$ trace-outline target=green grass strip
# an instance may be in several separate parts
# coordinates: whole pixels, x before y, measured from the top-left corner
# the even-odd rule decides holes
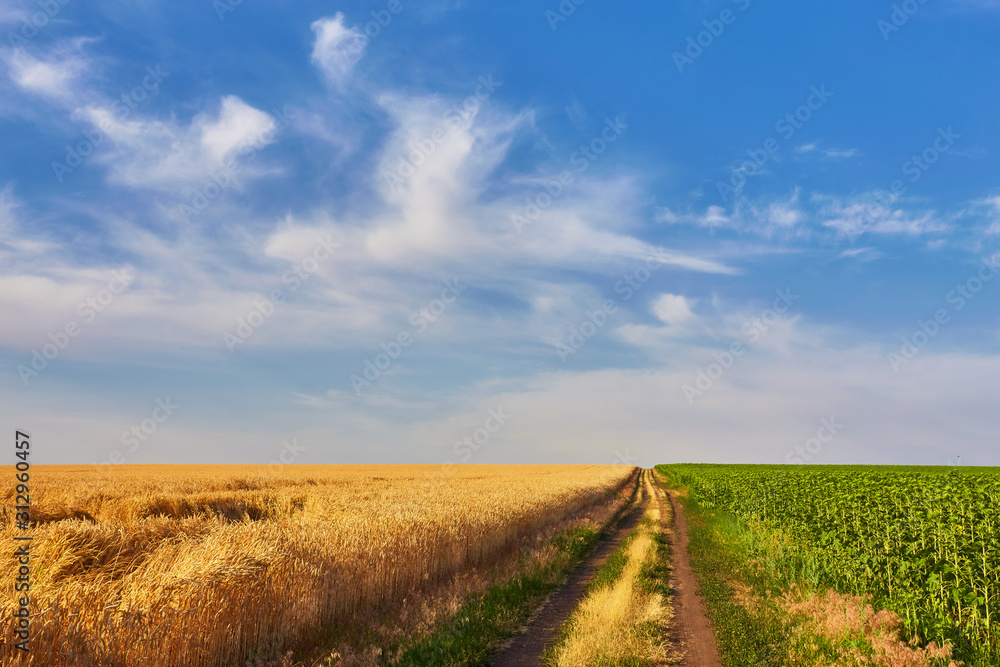
[[[505,640],[517,634],[525,621],[549,594],[564,582],[565,576],[591,552],[599,540],[620,521],[621,517],[633,507],[631,501],[617,512],[602,531],[580,527],[557,534],[552,541],[558,553],[546,566],[490,588],[484,596],[474,596],[467,601],[454,617],[427,636],[405,647],[400,659],[395,665],[404,666],[488,666]]]
[[[723,663],[728,667],[767,667],[781,665],[787,652],[784,625],[777,611],[762,603],[758,610],[751,611],[737,602],[730,581],[742,579],[742,563],[746,563],[746,554],[739,549],[739,543],[724,538],[734,527],[726,517],[701,512],[696,504],[688,499],[681,499],[689,524],[689,553],[693,569],[710,618],[715,627],[718,646]]]
[[[535,572],[492,587],[485,595],[467,602],[453,618],[434,632],[406,650],[397,664],[406,666],[445,665],[489,665],[498,647],[508,638],[515,635],[527,617],[561,582],[563,574],[586,556],[599,539],[600,532],[587,528],[577,528],[558,535],[554,540],[559,554],[545,567]]]
[[[631,543],[640,533],[640,529],[636,528],[624,537],[618,548],[610,555],[597,571],[587,586],[584,594],[584,598],[603,588],[613,586],[620,578],[628,561],[628,550]]]
[[[640,571],[637,584],[640,590],[647,594],[658,593],[668,599],[673,592],[670,583],[672,571],[672,549],[668,538],[664,533],[657,531],[652,534],[655,551],[655,557],[644,564]]]
[[[615,585],[621,578],[629,559],[628,551],[633,540],[644,530],[651,532],[654,543],[654,558],[646,562],[640,570],[636,584],[639,589],[645,593],[659,592],[665,596],[670,596],[671,552],[669,542],[649,517],[643,517],[641,523],[626,536],[615,551],[597,571],[585,590],[584,599],[596,591]],[[556,641],[547,649],[543,658],[543,664],[550,667],[555,664],[556,656],[560,648],[565,644],[573,630],[575,619],[572,615],[561,627]],[[646,667],[651,664],[648,660],[635,658],[619,659],[612,659],[600,656],[592,667]],[[659,634],[659,629],[654,622],[640,630],[654,634]]]
[[[691,497],[681,497],[680,502],[688,522],[689,536],[689,555],[692,568],[699,585],[699,594],[703,599],[709,616],[715,628],[717,644],[723,664],[727,667],[777,667],[783,664],[788,650],[788,638],[782,618],[775,608],[763,601],[753,612],[736,601],[731,581],[739,581],[755,587],[767,585],[762,581],[747,581],[747,571],[743,566],[749,558],[739,534],[739,524],[732,516],[703,510]]]

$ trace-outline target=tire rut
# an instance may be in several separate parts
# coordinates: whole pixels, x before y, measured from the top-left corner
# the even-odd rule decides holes
[[[650,502],[640,476],[636,498],[632,507],[619,521],[612,534],[602,539],[584,562],[569,575],[568,580],[546,599],[532,617],[525,632],[514,638],[493,662],[491,667],[540,667],[545,650],[556,641],[560,628],[583,599],[587,586],[601,567],[641,519],[646,503]]]
[[[677,646],[685,655],[679,667],[722,667],[714,632],[708,617],[703,600],[697,593],[698,587],[690,562],[688,551],[689,535],[687,520],[673,493],[665,492],[672,510],[673,524],[668,531],[671,545],[673,566],[671,578],[672,600],[674,611],[672,634]],[[663,488],[654,474],[654,484],[662,492]],[[662,499],[658,497],[656,501],[661,503],[661,517],[665,516],[662,510]]]

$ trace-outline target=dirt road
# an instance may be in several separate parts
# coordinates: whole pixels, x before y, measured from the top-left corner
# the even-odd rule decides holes
[[[640,481],[640,493],[631,509],[611,535],[601,542],[585,563],[571,574],[567,583],[552,594],[529,621],[525,633],[515,638],[493,663],[493,667],[541,667],[541,659],[546,649],[556,640],[559,629],[582,601],[586,587],[596,572],[639,521],[648,502],[657,503],[664,529],[670,537],[673,557],[671,584],[674,615],[670,639],[684,656],[679,667],[722,667],[715,641],[714,632],[709,622],[702,599],[696,594],[697,586],[687,551],[689,540],[687,522],[678,502],[658,484],[652,471],[643,472],[653,477],[655,497],[649,499],[645,484]]]
[[[564,585],[552,593],[530,620],[525,633],[515,638],[493,663],[493,667],[540,667],[544,651],[556,640],[558,631],[582,600],[587,586],[597,571],[639,521],[647,501],[644,485],[640,483],[638,493],[633,506],[621,520],[613,533],[601,541],[585,562],[572,573]]]
[[[661,503],[661,517],[673,516],[673,525],[668,527],[673,555],[673,567],[671,586],[674,592],[673,603],[675,615],[673,633],[685,655],[680,667],[723,667],[717,648],[714,633],[708,618],[703,601],[697,594],[697,585],[688,554],[689,537],[687,520],[674,494],[664,493],[668,499],[673,512],[666,513],[663,507],[662,486],[658,485],[657,501]]]

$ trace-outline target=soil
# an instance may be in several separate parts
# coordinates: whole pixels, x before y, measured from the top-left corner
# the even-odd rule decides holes
[[[709,621],[702,598],[697,595],[698,585],[691,567],[688,552],[689,537],[687,520],[674,494],[668,493],[669,501],[673,510],[673,527],[667,532],[670,536],[673,556],[673,568],[671,580],[674,614],[673,633],[679,649],[685,654],[679,667],[722,667],[713,629]],[[661,509],[661,516],[667,515]]]
[[[644,489],[640,484],[641,501],[638,496],[632,507],[620,521],[612,533],[601,541],[583,564],[573,571],[564,585],[552,593],[528,621],[523,633],[512,640],[493,663],[493,667],[541,667],[544,651],[557,640],[559,630],[582,600],[587,586],[597,571],[616,549],[624,538],[639,523],[646,502]]]
[[[544,651],[557,640],[559,629],[581,602],[588,584],[598,570],[641,519],[646,502],[660,503],[661,515],[666,523],[672,515],[672,525],[665,526],[671,542],[673,561],[671,584],[674,615],[671,632],[671,644],[683,657],[679,667],[723,667],[716,645],[715,636],[702,600],[697,594],[697,585],[687,552],[689,541],[687,521],[679,504],[673,495],[667,494],[672,511],[668,512],[664,506],[666,502],[658,493],[656,498],[648,499],[643,484],[641,501],[637,501],[612,534],[602,541],[586,561],[571,574],[567,582],[550,596],[528,621],[523,633],[512,640],[493,663],[493,667],[541,667]]]

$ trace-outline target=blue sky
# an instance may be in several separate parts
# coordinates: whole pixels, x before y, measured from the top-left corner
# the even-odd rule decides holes
[[[33,433],[36,463],[285,462],[653,463],[679,461],[946,464],[999,465],[995,403],[1000,377],[1000,212],[998,96],[1000,5],[990,0],[823,4],[781,2],[575,3],[394,2],[140,3],[7,2],[0,11],[0,387],[4,424]]]

